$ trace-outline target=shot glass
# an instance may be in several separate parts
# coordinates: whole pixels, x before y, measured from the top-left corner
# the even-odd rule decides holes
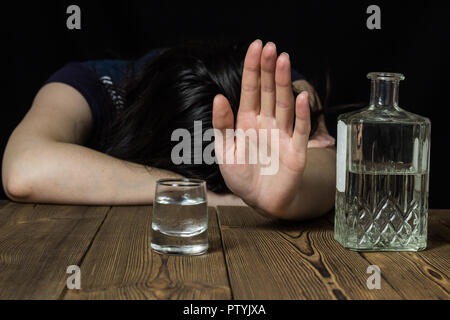
[[[208,222],[206,184],[204,180],[191,179],[163,179],[157,181],[152,216],[151,248],[159,253],[182,255],[200,255],[206,253],[208,246]]]

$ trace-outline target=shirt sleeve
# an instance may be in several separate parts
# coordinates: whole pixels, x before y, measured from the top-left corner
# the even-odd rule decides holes
[[[105,122],[110,110],[107,96],[96,72],[88,67],[79,62],[70,62],[54,73],[44,84],[55,82],[58,82],[66,84],[74,88],[81,93],[81,94],[86,100],[91,110],[93,118],[93,123],[94,127],[97,127]]]

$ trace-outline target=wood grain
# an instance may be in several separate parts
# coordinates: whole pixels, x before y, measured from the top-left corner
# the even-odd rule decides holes
[[[360,253],[346,250],[333,239],[333,228],[328,215],[321,219],[304,223],[280,222],[263,218],[252,210],[247,208],[219,207],[218,214],[234,298],[239,299],[387,299],[450,298],[445,290],[447,284],[445,274],[448,274],[445,265],[449,258],[448,243],[438,247],[448,252],[439,252],[441,258],[433,265],[426,260],[436,261],[432,255],[432,249],[421,253]],[[380,290],[368,290],[366,283],[368,277],[367,266],[379,263],[382,271],[382,286]],[[435,279],[430,279],[430,274],[434,275]],[[418,293],[414,286],[422,290]],[[430,290],[423,289],[426,286],[430,286]],[[403,275],[406,270],[408,276]],[[402,264],[405,268],[401,269]]]
[[[82,290],[68,290],[65,299],[231,299],[231,294],[220,239],[215,209],[209,207],[209,249],[207,254],[200,256],[171,256],[154,253],[150,248],[151,207],[115,207],[109,214],[81,266],[82,280]]]
[[[0,210],[10,202],[7,200],[0,200]]]
[[[334,241],[332,228],[330,224],[322,219],[304,223],[281,222],[263,218],[252,210],[247,208],[219,207],[218,213],[233,293],[235,299],[374,299],[383,297],[394,298],[400,298],[391,287],[386,287],[384,293],[368,289],[366,285],[367,277],[366,271],[369,264],[358,253],[345,250]]]
[[[391,252],[361,253],[371,264],[379,265],[384,280],[395,288],[401,297],[405,299],[450,299],[450,247],[449,240],[450,232],[449,223],[450,211],[438,210],[430,210],[428,222],[428,244],[426,250],[419,252]]]
[[[66,286],[66,281],[69,276],[66,272],[68,265],[78,265],[107,213],[110,207],[79,207],[75,206],[27,205],[7,203],[0,211],[0,299],[58,299]]]
[[[36,205],[32,204],[22,204],[13,202],[5,201],[0,202],[0,227],[7,225],[12,225],[19,224],[23,222],[30,221],[34,219],[35,212],[34,209]],[[42,211],[39,216],[35,218],[41,218]]]
[[[219,207],[217,215],[214,208],[209,208],[209,233],[210,249],[206,255],[195,257],[158,255],[150,250],[151,207],[95,207],[21,204],[0,200],[0,299],[236,299],[450,299],[450,210],[429,210],[428,248],[421,252],[355,252],[344,249],[333,238],[333,212],[323,218],[303,223],[283,222],[264,218],[247,207]],[[82,290],[67,290],[66,283],[68,276],[66,270],[68,265],[80,265]],[[369,290],[366,285],[368,266],[374,264],[381,268],[382,278],[380,290]]]
[[[426,250],[418,252],[389,252],[359,253],[370,263],[379,266],[382,272],[383,281],[394,287],[402,299],[450,299],[450,293],[450,210],[434,209],[430,209],[428,220],[428,241]],[[326,219],[332,223],[335,217],[330,215]]]

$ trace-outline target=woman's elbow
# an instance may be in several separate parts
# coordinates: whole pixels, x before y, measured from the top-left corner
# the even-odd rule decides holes
[[[22,174],[11,169],[3,169],[2,176],[2,180],[3,186],[5,193],[10,200],[20,202],[28,202],[32,201],[32,184],[29,178]]]
[[[3,159],[2,175],[2,179],[3,189],[5,193],[8,198],[14,201],[23,202],[27,202],[32,201],[32,192],[33,186],[30,178],[18,164],[20,159],[16,159],[12,163],[11,159]]]

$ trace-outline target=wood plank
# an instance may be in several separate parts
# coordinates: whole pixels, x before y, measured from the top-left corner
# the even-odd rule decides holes
[[[369,262],[380,267],[384,280],[397,290],[403,299],[450,299],[450,223],[450,210],[434,209],[430,209],[428,223],[428,240],[427,247],[424,251],[418,252],[391,252],[360,253]],[[334,222],[334,217],[328,217],[327,221]]]
[[[7,200],[2,199],[1,201],[0,199],[0,210],[10,202],[11,201]]]
[[[450,299],[448,278],[433,265],[433,261],[429,264],[427,260],[420,258],[422,253],[404,252],[377,252],[375,253],[361,253],[372,265],[376,265],[380,268],[383,279],[381,287],[383,288],[384,283],[388,283],[405,299],[418,299],[422,300],[429,299]]]
[[[428,237],[436,240],[437,241],[450,242],[450,210],[434,210],[429,210],[428,229]]]
[[[68,276],[66,272],[68,265],[79,265],[92,240],[108,211],[109,207],[64,206],[48,205],[24,205],[9,203],[0,210],[0,277],[0,299],[59,299],[64,290]]]
[[[0,208],[0,227],[6,225],[13,225],[33,220],[35,213],[34,209],[36,205],[32,204],[23,204],[4,200]],[[39,219],[43,213],[41,212],[35,219]]]
[[[423,268],[423,272],[429,275],[433,281],[438,282],[448,293],[449,289],[450,261],[450,210],[430,210],[428,230],[428,240],[427,249],[418,253],[418,257],[426,262],[427,265]]]
[[[140,207],[115,207],[109,214],[81,266],[82,281],[81,290],[68,290],[64,299],[230,299],[231,295],[220,238],[215,209],[209,207],[209,250],[207,254],[200,256],[171,256],[157,254],[150,249],[151,207],[147,206]]]
[[[368,290],[366,283],[369,276],[366,272],[369,264],[359,253],[346,250],[339,245],[333,238],[333,227],[324,219],[317,219],[306,223],[283,222],[264,218],[249,208],[239,207],[218,207],[218,214],[222,235],[233,295],[235,299],[395,299],[401,298],[388,284],[381,290]]]
[[[432,216],[442,220],[442,221],[446,222],[447,226],[449,226],[450,218],[450,209],[432,209],[428,210],[432,213],[429,214],[432,215]]]
[[[384,279],[397,289],[404,299],[450,299],[450,234],[448,210],[430,210],[428,222],[428,240],[427,247],[424,251],[416,252],[397,252],[391,253],[387,252],[367,253],[362,254],[371,263],[379,266]]]

